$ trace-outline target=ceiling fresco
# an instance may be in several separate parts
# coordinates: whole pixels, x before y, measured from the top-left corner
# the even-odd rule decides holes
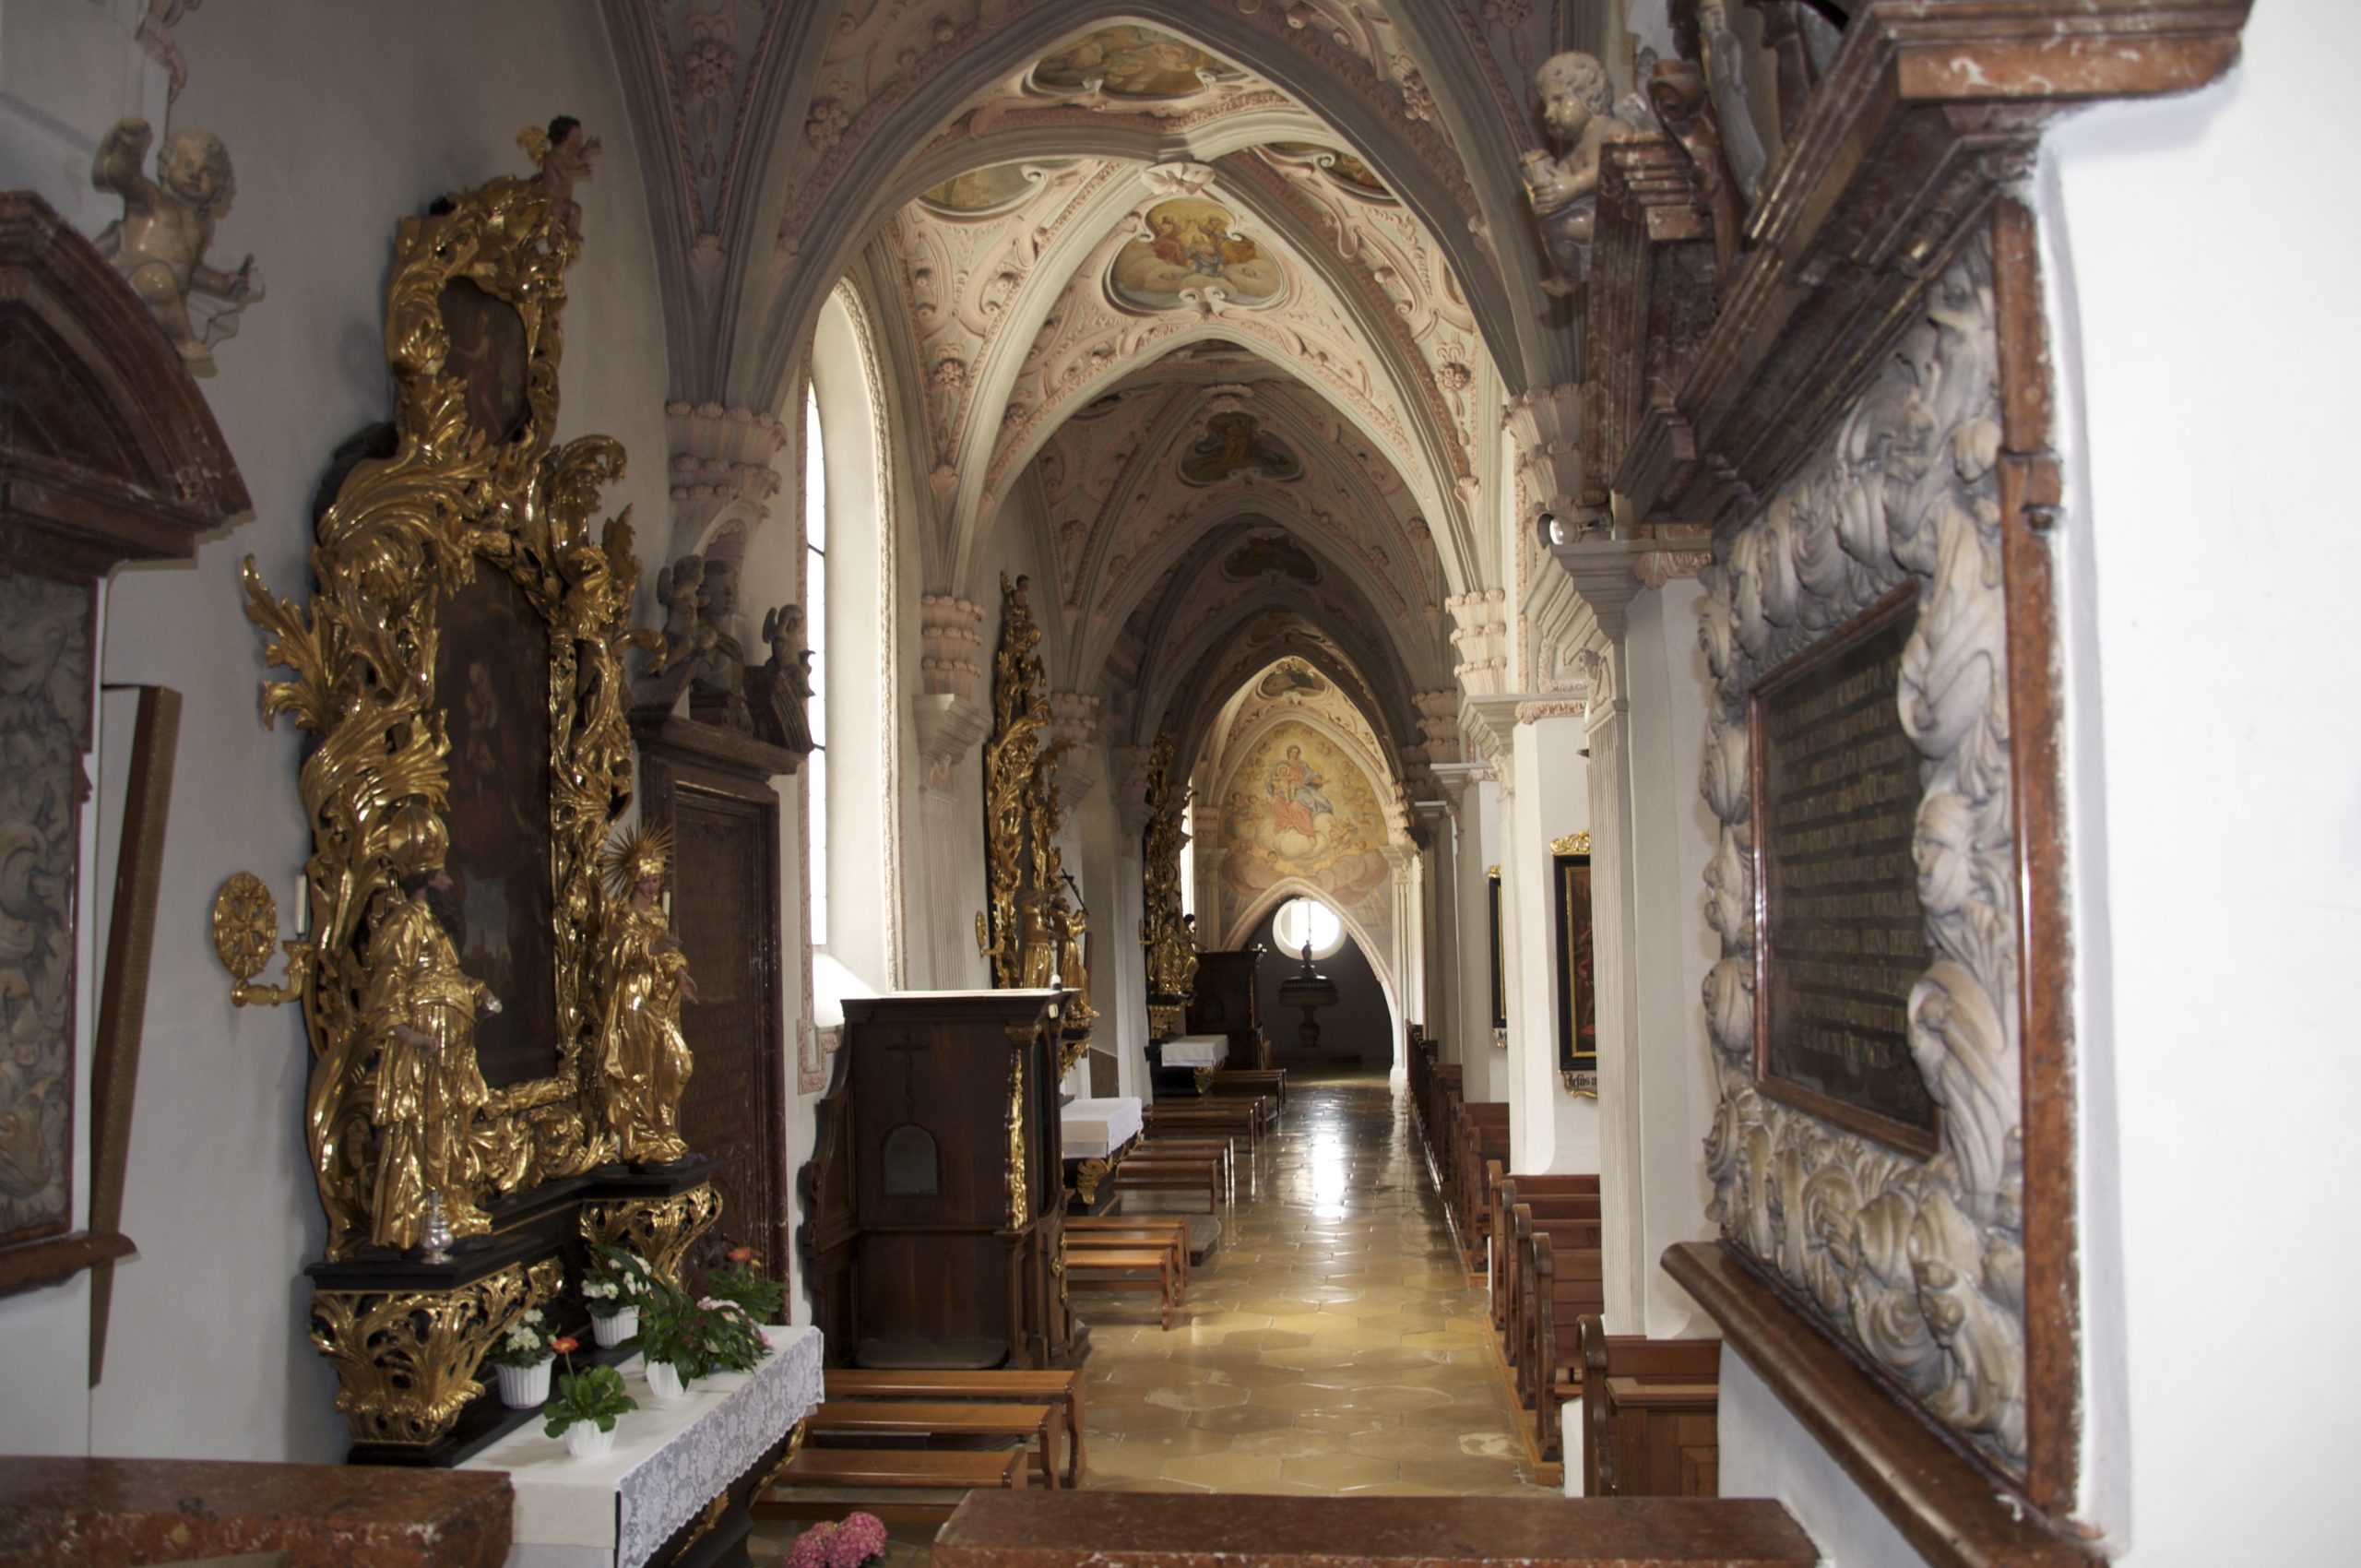
[[[1180,198],[1151,207],[1145,214],[1145,232],[1117,249],[1108,271],[1109,291],[1118,303],[1148,312],[1169,311],[1193,304],[1213,291],[1224,304],[1249,308],[1275,303],[1287,291],[1286,269],[1250,236],[1228,208],[1200,198]]]
[[[1243,80],[1245,73],[1204,51],[1150,27],[1128,24],[1099,29],[1074,43],[1041,58],[1026,78],[1033,89],[1051,95],[1099,91],[1113,99],[1145,100],[1183,98],[1224,83]]]

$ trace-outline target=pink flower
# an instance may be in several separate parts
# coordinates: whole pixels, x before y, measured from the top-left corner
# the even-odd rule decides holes
[[[578,1348],[578,1340],[572,1336],[559,1336],[551,1340],[551,1348],[553,1352],[563,1355],[569,1355]]]
[[[782,1568],[829,1568],[828,1538],[837,1528],[833,1523],[822,1523],[813,1526],[799,1536],[789,1548]]]
[[[831,1545],[829,1568],[858,1568],[884,1551],[888,1540],[885,1526],[873,1515],[864,1512],[855,1512],[848,1515],[835,1533]]]
[[[742,1265],[749,1263],[753,1255],[751,1247],[742,1246],[731,1249],[728,1254],[728,1261],[734,1264]]]

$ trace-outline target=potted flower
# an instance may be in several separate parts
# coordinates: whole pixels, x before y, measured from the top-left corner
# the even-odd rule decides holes
[[[530,1409],[543,1405],[550,1396],[551,1372],[554,1357],[575,1349],[576,1340],[555,1333],[541,1308],[528,1308],[485,1355],[485,1362],[496,1369],[502,1403],[510,1409]]]
[[[706,1295],[737,1304],[756,1324],[780,1322],[782,1317],[786,1291],[783,1283],[756,1272],[753,1263],[753,1255],[752,1248],[741,1246],[729,1251],[725,1264],[707,1272]]]
[[[643,1309],[638,1341],[646,1360],[646,1373],[652,1393],[659,1402],[679,1398],[695,1379],[717,1371],[750,1371],[769,1350],[754,1322],[736,1304],[713,1297],[693,1299],[679,1290],[660,1289]]]
[[[598,1243],[591,1248],[595,1259],[585,1277],[582,1289],[590,1312],[596,1341],[602,1348],[619,1345],[636,1335],[641,1309],[662,1285],[644,1261],[622,1246]]]
[[[887,1542],[886,1528],[875,1515],[856,1510],[839,1523],[825,1522],[813,1526],[795,1539],[785,1560],[784,1568],[861,1568],[883,1561]]]
[[[581,1372],[564,1374],[557,1379],[558,1393],[544,1408],[546,1435],[564,1438],[570,1455],[578,1458],[596,1457],[612,1447],[616,1418],[636,1407],[636,1401],[626,1392],[620,1373],[609,1365],[595,1365]]]

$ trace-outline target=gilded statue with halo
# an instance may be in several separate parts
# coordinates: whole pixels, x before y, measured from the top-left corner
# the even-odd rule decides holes
[[[678,1105],[693,1069],[692,1055],[679,1024],[680,1004],[697,998],[684,950],[670,929],[660,897],[673,847],[670,830],[639,828],[617,837],[603,858],[608,887],[606,964],[610,983],[606,1011],[599,1023],[594,1059],[603,1131],[613,1141],[616,1158],[642,1165],[677,1162],[688,1150],[678,1130]]]
[[[374,1036],[368,1116],[375,1130],[374,1171],[369,1211],[373,1243],[400,1250],[419,1244],[430,1197],[437,1197],[455,1238],[481,1234],[490,1228],[481,1200],[505,1177],[512,1185],[522,1150],[514,1123],[485,1116],[492,1098],[480,1069],[474,1047],[475,1017],[501,1006],[486,986],[462,971],[452,936],[459,917],[445,865],[448,833],[436,814],[415,797],[395,814],[390,832],[390,860],[399,881],[384,892],[367,937],[362,1014]]]

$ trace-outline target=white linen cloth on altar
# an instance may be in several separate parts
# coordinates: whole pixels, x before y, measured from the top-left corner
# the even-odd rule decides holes
[[[1188,1035],[1176,1037],[1165,1042],[1161,1051],[1161,1062],[1165,1067],[1217,1067],[1227,1059],[1228,1039],[1220,1035]]]
[[[1065,1158],[1105,1158],[1139,1134],[1143,1126],[1142,1101],[1134,1097],[1072,1100],[1061,1109],[1062,1152]]]
[[[697,1382],[681,1401],[655,1404],[646,1382],[643,1360],[635,1356],[621,1365],[627,1388],[641,1407],[618,1419],[613,1449],[599,1458],[574,1459],[562,1440],[546,1437],[540,1416],[469,1459],[461,1468],[508,1471],[515,1491],[515,1529],[506,1568],[638,1568],[821,1401],[823,1336],[812,1327],[767,1326],[764,1331],[775,1352],[751,1373],[718,1373]]]

